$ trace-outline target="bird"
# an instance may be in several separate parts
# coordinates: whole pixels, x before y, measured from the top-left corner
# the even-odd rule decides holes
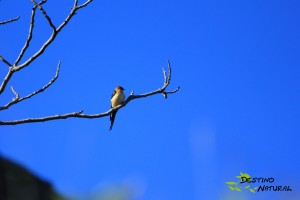
[[[117,86],[113,92],[111,98],[111,108],[113,108],[119,105],[124,102],[125,98],[125,95],[123,91],[126,90],[123,87],[119,86]],[[111,130],[113,126],[115,118],[117,111],[116,109],[115,111],[113,111],[110,115],[110,121],[111,123],[109,131],[110,130]]]

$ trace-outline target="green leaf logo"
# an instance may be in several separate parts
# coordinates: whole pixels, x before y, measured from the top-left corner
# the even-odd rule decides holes
[[[242,192],[242,190],[248,190],[252,193],[255,193],[255,190],[257,190],[257,187],[251,188],[251,185],[248,185],[244,187],[240,184],[245,183],[246,180],[251,180],[251,176],[250,175],[246,173],[240,172],[240,175],[236,176],[234,176],[240,180],[236,181],[233,181],[225,182],[228,186],[228,188],[232,191]]]
[[[226,184],[231,185],[237,185],[237,182],[225,182]]]

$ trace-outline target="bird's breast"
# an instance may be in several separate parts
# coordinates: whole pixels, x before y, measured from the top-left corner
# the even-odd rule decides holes
[[[114,107],[118,106],[119,105],[124,101],[125,97],[126,96],[122,93],[117,93],[112,97],[111,102],[111,106]]]

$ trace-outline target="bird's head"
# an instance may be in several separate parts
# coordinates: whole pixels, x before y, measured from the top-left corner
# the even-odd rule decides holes
[[[115,90],[117,92],[123,92],[125,89],[121,86],[117,86]]]

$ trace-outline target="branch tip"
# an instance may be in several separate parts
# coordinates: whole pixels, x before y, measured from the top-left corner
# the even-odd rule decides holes
[[[0,55],[0,60],[4,63],[10,67],[14,66]]]
[[[162,67],[164,78],[164,82],[166,85],[167,81],[167,74],[165,69],[163,68],[165,67]]]
[[[13,98],[13,101],[15,101],[19,99],[19,95],[15,90],[12,85],[11,88],[11,89],[15,96],[15,98]]]
[[[10,19],[9,20],[0,22],[0,25],[2,25],[16,21],[21,17],[19,15],[18,17]]]
[[[58,77],[59,75],[60,70],[61,66],[61,61],[59,61],[56,71],[55,77]]]
[[[168,61],[168,76],[167,83],[169,84],[171,80],[171,71],[172,73],[171,69],[171,65],[169,59]]]

